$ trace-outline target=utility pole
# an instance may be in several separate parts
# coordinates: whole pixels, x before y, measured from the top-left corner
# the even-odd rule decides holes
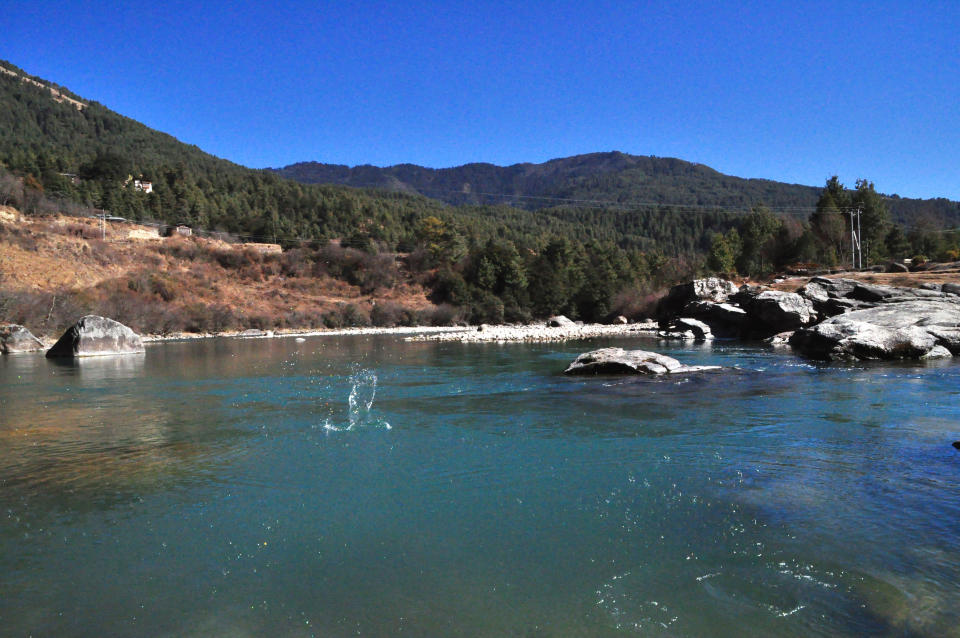
[[[847,211],[850,215],[851,233],[851,265],[854,270],[863,268],[862,256],[860,224],[861,209],[859,206],[855,212],[852,208]]]
[[[101,210],[101,222],[102,240],[105,241],[105,227],[106,211],[102,209]]]

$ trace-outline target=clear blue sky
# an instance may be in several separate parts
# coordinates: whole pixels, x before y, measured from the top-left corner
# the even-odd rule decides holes
[[[439,168],[477,161],[507,164],[609,150],[698,161],[728,174],[818,185],[834,173],[850,186],[859,177],[870,178],[882,192],[918,197],[960,196],[960,2],[584,2],[148,2],[59,2],[6,0],[0,16],[0,58],[212,153],[252,167],[280,166],[306,160],[353,165],[413,163]]]

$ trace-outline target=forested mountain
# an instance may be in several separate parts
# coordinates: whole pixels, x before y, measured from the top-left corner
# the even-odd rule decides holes
[[[452,168],[434,169],[408,164],[380,168],[368,165],[353,167],[304,161],[272,171],[304,183],[336,184],[422,194],[455,205],[505,204],[530,210],[567,205],[638,208],[642,205],[717,207],[743,210],[760,203],[775,209],[813,209],[822,188],[760,179],[748,179],[726,175],[704,165],[673,158],[630,155],[616,151],[581,155],[551,160],[540,164],[525,163],[502,167],[484,163],[474,163]],[[924,200],[894,197],[886,200],[894,222],[907,223],[924,216],[928,222],[945,225],[960,225],[960,203],[941,198]]]

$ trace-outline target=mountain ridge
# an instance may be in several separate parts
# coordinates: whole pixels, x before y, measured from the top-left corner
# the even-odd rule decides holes
[[[485,162],[474,162],[447,168],[431,168],[409,163],[380,167],[368,164],[353,166],[307,161],[267,170],[302,183],[342,185],[395,191],[432,197],[451,205],[505,204],[530,210],[566,205],[671,206],[688,206],[746,209],[761,204],[773,209],[813,209],[823,187],[777,181],[767,178],[752,178],[727,175],[707,165],[678,158],[627,154],[620,151],[604,151],[551,159],[540,163],[524,162],[503,166]],[[960,222],[960,203],[944,198],[919,199],[886,196],[895,221],[903,223],[921,214],[940,224]]]

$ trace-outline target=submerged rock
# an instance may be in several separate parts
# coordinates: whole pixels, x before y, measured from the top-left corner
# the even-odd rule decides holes
[[[128,327],[111,319],[95,315],[89,315],[82,318],[63,335],[46,354],[47,357],[78,357],[144,353],[144,347],[140,336]]]
[[[611,347],[580,354],[563,373],[570,375],[622,374],[633,375],[652,375],[684,373],[718,369],[720,366],[687,366],[670,357],[657,353],[640,350],[627,351],[621,348]]]
[[[42,350],[45,346],[30,331],[23,326],[16,324],[8,324],[4,325],[0,325],[0,351],[4,354],[9,354]]]

